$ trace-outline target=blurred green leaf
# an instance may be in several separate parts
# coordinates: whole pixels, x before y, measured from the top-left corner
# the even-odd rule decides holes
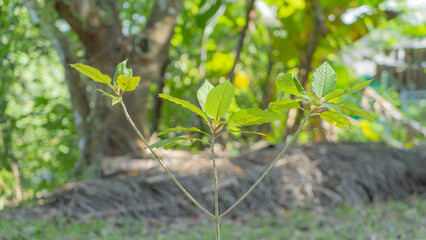
[[[181,105],[186,108],[197,114],[205,119],[207,119],[207,115],[200,109],[194,105],[187,101],[177,98],[164,94],[159,94],[159,98],[160,97],[170,101],[174,102]]]
[[[342,114],[345,114],[351,116],[358,116],[374,122],[376,121],[375,119],[368,111],[360,109],[355,104],[351,102],[346,101],[344,102],[339,103],[339,105],[341,109]]]
[[[273,102],[270,103],[269,108],[270,109],[274,111],[279,110],[284,110],[296,108],[299,108],[300,106],[299,102],[302,100],[298,99],[287,99],[283,98],[285,99],[280,99],[279,101]]]
[[[341,96],[346,94],[344,90],[342,89],[337,89],[333,91],[328,94],[324,97],[324,101],[328,101],[332,100],[332,101],[337,98]]]
[[[84,75],[88,77],[97,82],[99,82],[107,84],[107,85],[111,83],[111,80],[109,76],[107,75],[102,74],[100,71],[90,66],[82,64],[83,63],[78,63],[76,64],[71,64],[71,66],[80,72]]]
[[[230,115],[227,119],[227,121],[229,121],[237,126],[257,125],[278,120],[280,119],[280,115],[276,113],[271,111],[267,111],[259,109],[252,108],[250,109],[244,109],[234,113]]]
[[[338,104],[332,103],[326,102],[328,103],[323,102],[325,103],[319,103],[318,102],[319,106],[325,107],[331,110],[331,109],[335,109],[336,111],[340,112],[340,106]]]
[[[366,81],[358,83],[357,83],[353,86],[347,90],[345,94],[346,94],[350,93],[355,92],[362,89],[366,87],[370,84],[372,80],[368,80],[370,81]]]
[[[298,80],[293,74],[289,73],[284,73],[286,74],[281,74],[277,77],[276,82],[278,90],[284,91],[284,93],[289,93],[299,97],[303,97],[309,99],[303,87]]]
[[[344,116],[337,112],[325,111],[327,112],[322,112],[320,115],[321,119],[322,119],[335,126],[346,130],[350,130],[351,126],[351,124],[348,118]]]
[[[229,131],[230,133],[235,134],[239,134],[243,133],[254,134],[262,136],[266,136],[268,135],[260,132],[252,131]]]

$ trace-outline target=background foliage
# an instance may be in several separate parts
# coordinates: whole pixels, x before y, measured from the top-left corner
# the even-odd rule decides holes
[[[285,72],[295,73],[306,86],[312,75],[312,70],[326,59],[337,73],[337,88],[344,89],[356,82],[374,77],[359,75],[356,65],[344,60],[346,55],[368,47],[372,49],[371,55],[389,52],[406,40],[422,41],[426,32],[424,5],[410,5],[413,1],[322,0],[318,1],[291,0],[281,1],[257,0],[255,4],[255,11],[249,12],[249,21],[240,59],[235,68],[236,101],[231,104],[231,110],[254,107],[264,108],[279,96],[274,95],[274,84],[277,74]],[[16,177],[13,173],[13,163],[18,166],[24,198],[32,198],[42,192],[75,180],[72,169],[78,156],[78,141],[63,69],[59,56],[54,48],[55,42],[45,34],[45,26],[35,23],[24,5],[25,1],[11,0],[0,0],[0,115],[0,209],[16,200]],[[173,103],[165,102],[161,105],[160,118],[156,117],[155,105],[159,91],[195,103],[196,99],[193,89],[198,89],[206,78],[215,85],[227,78],[237,54],[236,47],[242,30],[246,24],[247,1],[197,0],[185,1],[171,40],[168,65],[164,75],[164,84],[155,83],[149,86],[150,94],[148,101],[148,127],[152,130],[162,130],[172,125],[186,127],[193,125],[206,131],[200,120],[187,110],[176,111]],[[418,135],[412,136],[402,124],[381,117],[380,113],[373,113],[378,121],[359,120],[358,127],[339,135],[339,140],[372,141],[384,141],[396,147],[413,147],[421,145],[425,137]],[[146,24],[154,1],[150,0],[120,1],[120,18],[124,35],[141,32]],[[386,84],[386,79],[375,79],[372,83],[373,88],[402,111],[406,117],[421,122],[425,127],[426,101],[402,102],[391,84]],[[265,138],[272,143],[284,141],[289,130],[287,119],[288,111],[282,111],[282,120],[260,128],[270,134]],[[229,150],[236,152],[243,147],[247,147],[249,142],[259,140],[259,136],[236,135],[227,138]],[[300,142],[317,141],[322,140],[320,120],[311,120],[308,132],[301,134]],[[65,21],[57,19],[54,23],[73,45],[78,39]],[[362,98],[361,94],[348,96],[350,100],[360,105]],[[83,57],[86,53],[81,46],[75,46],[77,56]],[[201,145],[194,144],[187,150],[196,151]],[[38,1],[42,6],[49,4],[44,1]],[[260,130],[253,126],[251,130]]]

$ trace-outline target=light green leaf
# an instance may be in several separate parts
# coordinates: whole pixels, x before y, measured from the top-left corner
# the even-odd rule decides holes
[[[205,106],[205,110],[208,115],[213,119],[218,120],[224,116],[228,110],[231,104],[232,100],[234,96],[234,87],[229,80],[212,89],[208,95],[206,101]]]
[[[227,121],[229,121],[234,124],[238,126],[257,125],[278,120],[280,119],[280,115],[274,112],[270,111],[266,111],[259,109],[251,108],[253,109],[244,109],[234,113],[230,115],[227,119]]]
[[[349,89],[346,92],[346,94],[354,92],[362,89],[366,87],[370,84],[372,80],[368,80],[370,81],[366,81],[358,83],[357,83]]]
[[[114,105],[121,102],[122,98],[122,96],[118,96],[120,97],[113,97],[112,101],[112,105]]]
[[[205,119],[207,119],[207,115],[199,108],[187,101],[164,94],[159,94],[159,97],[163,98],[170,101],[174,102],[181,105],[186,108],[197,114]]]
[[[130,77],[123,75],[119,75],[117,78],[117,82],[120,88],[124,91],[131,91],[135,89],[138,85],[140,81],[140,77]]]
[[[276,111],[277,110],[291,109],[295,108],[299,108],[300,106],[299,102],[302,101],[299,99],[280,99],[279,101],[275,102],[271,102],[269,106],[269,109]]]
[[[200,87],[197,93],[197,97],[200,105],[203,111],[205,112],[205,104],[207,97],[209,93],[214,87],[210,82],[206,80],[204,84]]]
[[[320,115],[321,119],[322,119],[335,126],[346,130],[350,130],[351,126],[351,124],[348,118],[344,116],[337,112],[333,112],[327,111],[326,112],[322,112]]]
[[[324,97],[324,101],[335,102],[333,101],[329,101],[332,100],[338,97],[342,96],[346,94],[344,90],[342,89],[337,89],[333,91],[328,94]]]
[[[354,103],[345,101],[339,104],[341,109],[342,114],[345,114],[351,116],[358,116],[374,122],[376,121],[374,117],[367,111],[362,109],[359,109]]]
[[[309,98],[302,86],[298,80],[293,74],[289,73],[284,73],[286,74],[281,74],[277,77],[276,82],[278,90],[284,91],[285,93],[289,93],[299,97],[303,97],[309,99]]]
[[[199,141],[207,144],[209,145],[211,144],[207,142],[197,138],[189,138],[181,137],[177,137],[175,138],[171,138],[163,140],[160,141],[150,145],[153,148],[163,148],[167,150],[176,145],[179,145],[188,146],[192,144],[197,141]]]
[[[250,134],[255,134],[263,136],[267,136],[267,134],[262,133],[254,131],[229,131],[230,133],[235,134],[247,133]]]
[[[70,66],[74,68],[86,76],[97,82],[105,83],[106,84],[110,84],[111,82],[110,76],[102,74],[100,71],[92,67],[81,63],[76,63],[78,64],[71,64]]]
[[[159,135],[159,136],[172,132],[182,131],[197,132],[203,132],[199,129],[194,127],[188,128],[186,128],[178,126],[179,127],[165,129],[157,135]]]
[[[113,82],[114,83],[116,83],[117,78],[120,74],[128,77],[132,77],[132,69],[126,67],[127,59],[122,62],[118,64],[114,75]]]
[[[334,89],[335,85],[336,85],[337,77],[334,71],[329,65],[327,62],[325,62],[315,70],[313,74],[312,81],[312,88],[316,95],[321,98],[325,96]]]

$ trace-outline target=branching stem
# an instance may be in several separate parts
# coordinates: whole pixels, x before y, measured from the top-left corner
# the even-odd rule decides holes
[[[153,150],[144,137],[138,129],[132,120],[122,99],[121,104],[123,109],[126,117],[129,122],[139,137],[146,145],[155,158],[173,181],[182,191],[196,206],[208,216],[214,220],[216,221],[217,218],[207,210],[193,198],[191,194],[187,191],[175,177],[167,167],[164,163]]]
[[[263,173],[255,183],[248,189],[246,193],[242,195],[238,201],[233,204],[230,208],[221,214],[219,214],[219,207],[218,184],[218,179],[216,161],[214,148],[215,140],[218,137],[227,132],[222,133],[216,136],[215,129],[209,124],[211,126],[212,134],[210,135],[211,139],[211,156],[213,164],[213,176],[214,192],[215,210],[214,215],[207,210],[193,198],[191,194],[184,188],[154,151],[147,141],[138,129],[132,120],[123,101],[121,101],[121,104],[126,117],[129,122],[139,137],[147,146],[150,151],[169,176],[188,198],[201,210],[208,216],[214,220],[216,237],[216,240],[220,240],[220,219],[230,212],[244,200],[258,185],[271,170],[276,163],[286,151],[291,144],[294,140],[299,134],[304,125],[307,120],[311,115],[312,111],[312,106],[296,132],[293,136],[287,143],[283,149],[276,158]]]
[[[311,114],[311,110],[310,110],[307,115],[304,119],[296,132],[293,136],[287,143],[283,149],[278,155],[276,158],[269,166],[260,177],[246,193],[236,202],[227,210],[220,215],[220,218],[224,217],[224,216],[230,212],[244,200],[257,186],[264,178],[270,171],[276,163],[286,151],[290,145],[299,134],[303,126]]]

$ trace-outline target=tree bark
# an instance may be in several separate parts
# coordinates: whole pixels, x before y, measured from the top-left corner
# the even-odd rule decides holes
[[[182,7],[183,0],[156,0],[154,4],[146,26],[138,36],[124,36],[119,18],[120,4],[113,0],[101,1],[77,0],[70,0],[66,1],[54,1],[53,6],[57,13],[58,17],[66,21],[78,37],[80,45],[85,49],[85,59],[77,58],[70,42],[55,26],[56,19],[49,16],[43,16],[50,19],[42,23],[49,25],[49,29],[56,29],[47,37],[53,37],[55,45],[65,69],[65,75],[70,94],[74,120],[79,137],[80,159],[76,162],[75,173],[94,167],[91,175],[99,176],[100,172],[100,159],[105,156],[115,156],[138,152],[145,145],[139,141],[131,126],[127,122],[120,108],[111,105],[111,100],[94,91],[95,87],[107,91],[109,91],[101,84],[91,82],[87,84],[83,82],[78,72],[70,68],[69,63],[83,62],[96,68],[112,77],[119,62],[128,59],[128,67],[132,68],[134,76],[141,76],[141,82],[136,90],[125,94],[123,98],[135,122],[145,135],[149,133],[147,122],[147,100],[150,93],[149,86],[160,77],[161,72],[168,65],[168,53],[170,41],[174,31],[177,17]],[[21,0],[30,9],[39,7],[35,1]],[[39,10],[39,16],[44,15]],[[90,92],[85,90],[90,88]]]
[[[80,59],[76,56],[75,51],[72,47],[71,44],[61,32],[55,31],[54,45],[64,67],[65,75],[65,80],[67,84],[70,95],[72,112],[73,113],[74,123],[78,137],[78,144],[80,155],[74,166],[74,174],[77,174],[78,172],[91,164],[93,159],[91,155],[91,133],[92,125],[89,119],[92,112],[89,101],[85,83],[82,80],[79,73],[73,69],[69,68],[69,65],[80,61]]]
[[[122,34],[122,29],[119,18],[119,7],[114,0],[95,5],[86,1],[80,1],[74,0],[71,5],[58,2],[55,7],[60,17],[66,20],[79,37],[82,44],[86,50],[89,64],[101,70],[104,74],[113,75],[117,64],[125,59],[129,59],[128,64],[135,76],[141,76],[141,83],[135,91],[125,94],[124,100],[132,117],[145,135],[149,133],[147,122],[147,98],[149,94],[149,87],[155,80],[159,79],[162,69],[167,66],[169,44],[173,33],[177,17],[182,5],[182,0],[157,0],[154,4],[152,11],[145,28],[139,36],[131,36],[127,37]],[[119,108],[111,106],[110,100],[97,94],[93,110],[93,119],[91,149],[94,154],[86,162],[96,162],[105,155],[122,155],[130,152],[137,153],[144,145],[138,139],[132,128],[128,125],[122,112]],[[100,15],[105,11],[110,18],[106,19]]]
[[[254,6],[255,0],[251,0],[248,4],[246,12],[246,21],[244,26],[241,32],[240,31],[240,36],[236,49],[236,56],[232,67],[228,75],[228,79],[229,79],[231,83],[234,82],[235,72],[234,73],[237,62],[238,63],[243,46],[245,37],[246,37],[246,33],[250,22],[251,20],[251,14]]]
[[[305,47],[301,50],[300,63],[300,72],[299,79],[302,85],[305,89],[307,87],[309,74],[312,70],[312,62],[315,52],[319,45],[323,37],[327,34],[327,30],[325,26],[325,21],[321,4],[319,1],[314,0],[309,2],[309,5],[305,8],[308,12],[307,16],[312,16],[312,20],[311,29],[309,29],[309,36],[308,41]],[[289,117],[286,123],[286,129],[283,138],[284,140],[297,129],[302,119],[302,111],[299,109],[290,109]]]

